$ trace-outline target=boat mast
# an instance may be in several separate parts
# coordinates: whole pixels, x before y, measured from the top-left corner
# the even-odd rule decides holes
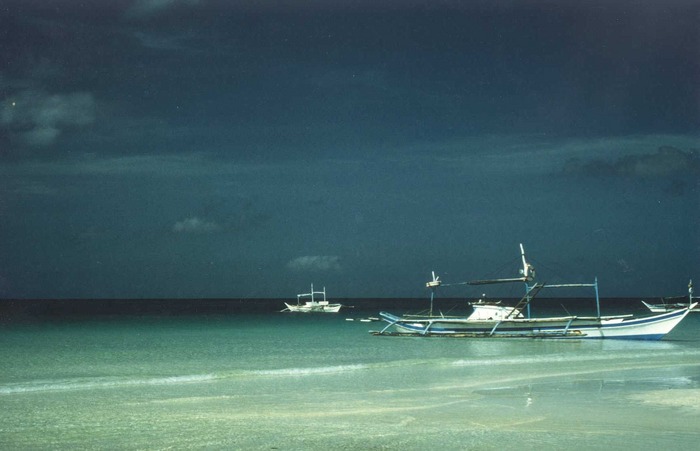
[[[688,286],[689,300],[689,307],[692,303],[692,302],[693,296],[692,298],[693,290],[693,286],[692,279],[690,279],[689,282]]]
[[[525,291],[526,291],[525,295],[527,302],[526,306],[527,312],[527,318],[530,319],[531,317],[530,303],[532,299],[531,300],[530,294],[532,290],[535,286],[536,284],[534,281],[532,286],[529,285],[527,281],[525,283]]]
[[[441,281],[439,280],[439,276],[436,276],[434,271],[432,271],[432,280],[426,283],[426,287],[430,289],[431,290],[430,303],[430,307],[429,316],[433,317],[433,304],[435,291],[437,287],[441,285]]]
[[[596,298],[597,315],[599,319],[601,316],[600,307],[599,292],[597,275],[594,280],[594,286]]]

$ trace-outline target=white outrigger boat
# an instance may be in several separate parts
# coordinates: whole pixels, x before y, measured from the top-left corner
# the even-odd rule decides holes
[[[693,299],[697,299],[697,297],[693,297],[693,285],[691,280],[688,286],[688,303],[680,302],[665,302],[668,301],[679,301],[685,297],[679,297],[663,298],[661,299],[662,303],[658,304],[652,304],[642,300],[641,302],[653,313],[662,313],[680,309],[688,308],[689,305],[693,303]],[[696,307],[691,309],[690,312],[700,312],[700,309]]]
[[[324,286],[323,291],[314,291],[313,284],[311,284],[311,289],[310,293],[297,294],[297,301],[296,305],[287,303],[285,301],[286,308],[281,311],[309,313],[313,312],[332,313],[336,313],[340,311],[342,304],[336,303],[329,303],[326,298],[326,290]],[[323,295],[323,301],[317,301],[314,295]],[[301,303],[302,298],[310,298],[310,300]]]
[[[385,312],[380,312],[380,318],[389,323],[382,331],[370,331],[375,335],[424,336],[527,338],[592,339],[608,338],[658,340],[673,330],[697,303],[692,303],[686,307],[659,314],[637,317],[630,315],[601,316],[597,279],[591,284],[567,284],[551,285],[536,283],[530,284],[534,276],[534,268],[526,262],[523,246],[520,244],[523,266],[520,277],[508,279],[481,280],[463,283],[473,285],[513,282],[524,282],[526,286],[526,294],[514,307],[504,306],[497,302],[486,302],[481,300],[468,303],[474,311],[466,317],[433,315],[432,306],[434,290],[443,283],[433,274],[433,280],[425,285],[431,289],[431,307],[429,315],[410,315],[398,316]],[[545,288],[562,288],[565,287],[594,287],[597,310],[597,316],[580,316],[572,315],[552,317],[531,317],[529,305],[538,292]]]

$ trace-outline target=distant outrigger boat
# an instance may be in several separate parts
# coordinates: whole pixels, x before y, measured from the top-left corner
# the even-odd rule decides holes
[[[550,285],[537,283],[529,284],[534,277],[534,268],[526,262],[524,248],[520,244],[523,265],[520,278],[482,280],[465,283],[473,285],[514,282],[524,282],[526,286],[526,295],[513,307],[503,306],[496,302],[477,301],[468,303],[474,311],[467,317],[447,316],[433,316],[432,311],[432,302],[435,289],[443,283],[433,274],[433,280],[425,285],[431,289],[431,307],[429,315],[410,315],[398,316],[385,312],[380,313],[381,318],[389,324],[381,331],[370,331],[375,335],[426,336],[527,338],[592,339],[608,338],[658,340],[673,330],[697,303],[692,303],[684,308],[659,314],[640,317],[629,315],[601,316],[597,279],[591,284],[568,284]],[[571,315],[567,316],[534,318],[530,317],[529,304],[542,288],[594,287],[598,316],[591,317]],[[387,331],[393,327],[395,332]]]
[[[342,304],[336,303],[329,303],[326,298],[326,290],[324,286],[323,291],[314,291],[313,284],[311,284],[311,289],[310,293],[297,294],[297,304],[290,304],[285,302],[286,308],[281,311],[309,313],[315,312],[330,313],[336,313],[340,311]],[[323,296],[323,301],[317,301],[314,296],[318,294]],[[301,301],[304,298],[310,298],[310,300],[306,301],[302,304]]]
[[[665,302],[668,300],[680,300],[685,298],[683,297],[679,297],[661,298],[662,303],[658,304],[650,304],[645,301],[641,301],[652,313],[661,313],[675,310],[688,308],[689,305],[693,304],[693,285],[691,280],[688,286],[688,303],[680,302]],[[696,308],[690,308],[690,312],[700,312],[700,309]]]

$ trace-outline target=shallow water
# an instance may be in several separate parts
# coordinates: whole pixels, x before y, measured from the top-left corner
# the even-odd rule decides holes
[[[4,360],[0,375],[0,447],[4,449],[165,449],[211,448],[244,449],[416,449],[439,446],[445,449],[564,449],[621,449],[696,448],[700,435],[700,314],[691,314],[662,342],[608,340],[584,341],[375,337],[367,332],[384,326],[380,323],[349,322],[341,315],[241,314],[227,316],[121,317],[4,325],[0,332]]]

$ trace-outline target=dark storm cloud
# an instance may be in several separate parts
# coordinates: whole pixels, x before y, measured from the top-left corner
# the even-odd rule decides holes
[[[564,174],[577,174],[591,176],[613,176],[651,178],[683,176],[700,176],[700,153],[696,150],[685,151],[669,146],[659,147],[655,153],[643,154],[622,155],[612,161],[600,159],[593,159],[585,162],[580,159],[569,159],[563,169]]]
[[[37,89],[55,92],[42,85],[80,83],[101,100],[94,126],[80,143],[70,143],[74,152],[91,145],[113,152],[99,138],[125,143],[116,152],[179,152],[208,143],[223,155],[240,157],[254,155],[302,157],[341,146],[347,151],[367,144],[400,145],[419,139],[489,133],[566,132],[581,125],[595,132],[617,127],[628,130],[649,119],[644,112],[650,102],[668,103],[664,109],[691,109],[693,84],[657,83],[655,75],[674,77],[674,72],[694,70],[698,64],[683,57],[694,33],[677,7],[664,9],[643,4],[627,13],[621,6],[554,8],[547,2],[518,2],[506,4],[443,2],[436,5],[423,2],[397,2],[370,9],[370,2],[302,2],[285,6],[274,2],[239,3],[178,0],[145,0],[92,7],[63,8],[61,16],[48,14],[49,8],[37,8],[35,19],[17,20],[10,36],[27,27],[48,42],[46,52],[30,41],[13,40],[8,49],[14,81],[27,80],[32,68],[43,66],[63,75],[43,78]],[[54,143],[58,127],[37,128],[32,141]],[[668,70],[655,74],[648,70],[662,56]],[[686,126],[670,115],[668,120],[657,117],[653,120]],[[127,16],[138,13],[144,20],[130,21]],[[662,90],[677,86],[670,95]]]
[[[675,277],[697,268],[698,237],[691,225],[697,217],[697,156],[699,77],[697,2],[403,1],[317,1],[139,0],[104,2],[9,0],[0,11],[0,216],[0,269],[6,294],[24,296],[289,295],[307,277],[321,272],[339,296],[424,296],[423,278],[433,269],[462,281],[516,256],[519,241],[540,258],[562,254],[578,266],[566,274],[587,280],[593,270],[608,274],[616,294],[669,289]],[[643,241],[664,274],[648,274],[648,256],[637,250]],[[611,175],[592,182],[589,175],[602,172]]]

